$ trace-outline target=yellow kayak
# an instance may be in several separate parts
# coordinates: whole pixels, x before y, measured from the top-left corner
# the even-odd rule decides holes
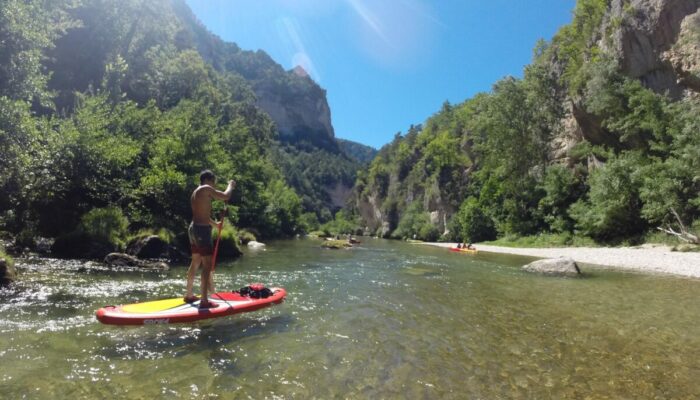
[[[450,251],[457,252],[461,252],[465,253],[474,254],[478,253],[478,251],[477,249],[473,249],[455,248],[450,248]]]

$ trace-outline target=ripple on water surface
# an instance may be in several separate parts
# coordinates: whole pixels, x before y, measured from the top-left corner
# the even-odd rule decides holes
[[[700,330],[698,326],[700,281],[594,270],[584,279],[554,279],[522,273],[517,267],[523,258],[482,255],[466,256],[432,248],[368,239],[361,248],[334,251],[321,249],[318,241],[304,240],[268,243],[268,251],[253,253],[217,268],[217,288],[234,289],[256,281],[288,289],[287,302],[261,311],[193,324],[128,328],[101,325],[94,320],[94,310],[106,304],[119,304],[181,295],[184,291],[184,266],[167,272],[115,271],[96,263],[31,258],[18,261],[20,284],[0,292],[0,379],[4,396],[42,398],[171,398],[212,397],[418,398],[691,398],[700,391]]]

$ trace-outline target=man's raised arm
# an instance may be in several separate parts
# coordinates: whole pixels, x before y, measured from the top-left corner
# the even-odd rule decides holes
[[[228,201],[231,197],[231,196],[236,184],[235,180],[230,180],[228,184],[227,189],[223,192],[214,189],[212,195],[213,198],[219,200]]]

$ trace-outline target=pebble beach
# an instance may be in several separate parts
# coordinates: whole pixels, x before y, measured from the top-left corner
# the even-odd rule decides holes
[[[587,247],[543,248],[517,248],[477,244],[473,245],[480,251],[487,252],[519,255],[546,258],[570,257],[579,263],[590,264],[651,273],[668,274],[696,278],[700,278],[700,252],[673,252],[670,247],[661,245],[657,246],[623,247],[610,248],[606,247],[595,248]],[[426,243],[424,244],[448,248],[456,247],[456,243]]]

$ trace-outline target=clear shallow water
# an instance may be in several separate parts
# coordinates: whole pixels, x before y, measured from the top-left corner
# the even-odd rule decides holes
[[[287,302],[261,311],[196,324],[126,328],[101,325],[94,318],[94,311],[101,306],[177,296],[184,292],[184,267],[161,273],[107,270],[96,264],[40,259],[18,260],[21,282],[13,289],[0,291],[0,399],[102,398],[428,398],[582,398],[698,398],[700,386],[700,281],[591,269],[585,279],[559,279],[527,274],[518,269],[527,259],[511,256],[454,254],[442,249],[366,238],[361,247],[346,251],[321,250],[317,241],[303,240],[269,243],[267,251],[247,253],[242,259],[217,266],[217,289],[236,289],[256,280],[288,289]]]

